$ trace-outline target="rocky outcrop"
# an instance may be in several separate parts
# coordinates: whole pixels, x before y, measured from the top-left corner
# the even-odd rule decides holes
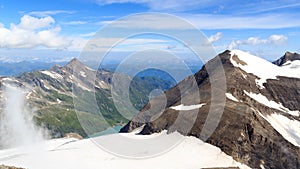
[[[286,52],[284,56],[283,56],[279,59],[273,62],[273,64],[280,66],[281,66],[287,62],[288,61],[300,60],[300,54],[296,53]]]
[[[206,104],[198,109],[198,114],[195,121],[187,116],[182,122],[176,121],[179,115],[179,111],[173,109],[170,107],[182,104],[182,97],[185,97],[186,105],[200,104],[194,101],[195,94],[188,92],[189,88],[184,88],[184,93],[189,93],[182,96],[179,91],[184,86],[188,86],[192,77],[188,77],[175,87],[165,93],[167,100],[167,108],[151,112],[147,111],[150,107],[155,107],[160,102],[160,98],[156,98],[150,101],[136,117],[120,130],[123,132],[129,132],[138,127],[144,126],[139,134],[150,134],[166,130],[169,132],[177,131],[185,135],[194,136],[220,148],[226,153],[231,156],[236,160],[253,168],[260,168],[262,164],[266,169],[276,168],[277,169],[296,169],[300,168],[300,153],[299,148],[288,141],[279,133],[274,129],[272,125],[263,118],[262,115],[267,116],[275,112],[291,119],[300,121],[299,116],[292,116],[284,112],[269,107],[249,97],[246,92],[251,93],[262,94],[270,100],[283,104],[283,106],[291,110],[299,110],[300,100],[299,89],[300,83],[300,79],[284,77],[278,77],[278,79],[268,79],[263,88],[259,87],[256,82],[257,77],[238,68],[233,66],[231,62],[231,57],[230,51],[226,51],[218,55],[221,60],[226,75],[227,87],[224,91],[219,91],[220,96],[214,99],[221,99],[221,94],[229,93],[239,100],[237,101],[227,98],[224,108],[224,111],[215,109],[211,112],[211,87],[210,78],[214,79],[218,78],[215,73],[208,76],[205,66],[198,72],[194,76],[197,82],[201,102]],[[219,123],[210,138],[206,139],[206,133],[202,131],[210,112],[216,117],[221,114],[221,119],[210,118],[210,123]],[[181,128],[188,123],[194,123],[193,127],[187,132]],[[210,66],[214,65],[214,59],[209,62]],[[150,119],[159,115],[154,121]],[[239,62],[238,58],[232,58],[237,62]],[[215,67],[216,72],[219,67]],[[190,112],[186,110],[186,115]],[[239,64],[248,64],[242,62]],[[144,123],[140,121],[147,121]]]
[[[10,166],[0,165],[0,169],[23,169],[25,168],[14,167]]]
[[[82,136],[77,133],[66,133],[64,136],[64,138],[74,138],[80,140],[84,139],[83,138]]]

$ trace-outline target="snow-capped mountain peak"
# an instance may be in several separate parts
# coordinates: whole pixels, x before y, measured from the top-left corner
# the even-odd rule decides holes
[[[142,118],[149,119],[148,114],[144,114],[149,106],[148,104],[141,111],[138,116],[121,129],[122,132],[129,132],[134,130],[135,128],[143,126],[140,134],[149,134],[158,132],[165,130],[172,132],[176,131],[203,139],[207,139],[201,135],[207,119],[211,113],[223,113],[219,122],[216,118],[210,119],[210,123],[217,123],[218,126],[206,142],[221,148],[226,153],[230,155],[236,160],[253,168],[261,168],[263,160],[264,168],[298,168],[300,164],[299,148],[300,138],[300,118],[299,114],[300,96],[299,86],[300,82],[300,71],[283,66],[278,66],[261,58],[239,50],[228,51],[228,50],[217,56],[206,64],[214,65],[217,57],[221,60],[223,70],[225,70],[226,82],[226,89],[218,93],[219,96],[224,95],[226,99],[224,110],[220,109],[211,112],[212,103],[211,98],[211,79],[220,78],[215,74],[208,75],[205,65],[200,71],[193,75],[197,82],[201,98],[201,102],[192,102],[195,97],[195,92],[184,91],[188,95],[183,95],[179,92],[180,86],[188,86],[192,77],[188,77],[172,89],[165,93],[169,104],[163,112],[156,112],[161,114],[159,118],[150,122],[142,123],[137,122]],[[196,119],[190,119],[187,117],[182,123],[178,122],[177,115],[186,113],[181,109],[173,109],[183,105],[201,105],[196,108],[198,111],[198,115]],[[182,125],[187,124],[186,120],[194,125],[189,132],[182,130]],[[154,107],[159,100],[154,99],[149,104]],[[214,70],[220,70],[217,66]],[[187,99],[190,103],[184,103]],[[216,117],[216,115],[210,115]]]
[[[286,65],[288,61],[289,62],[298,61],[300,60],[300,54],[296,53],[287,52],[283,55],[285,56],[283,56],[277,60],[272,63],[279,66],[281,66]]]
[[[239,68],[243,70],[248,73],[250,73],[258,77],[257,81],[256,81],[260,88],[264,88],[263,84],[266,83],[267,79],[276,79],[280,76],[296,78],[300,78],[300,66],[298,70],[297,67],[293,66],[294,69],[290,69],[286,67],[280,67],[276,65],[275,65],[268,61],[261,58],[239,50],[233,50],[229,53],[231,53],[231,59],[230,57],[231,62],[234,66]]]

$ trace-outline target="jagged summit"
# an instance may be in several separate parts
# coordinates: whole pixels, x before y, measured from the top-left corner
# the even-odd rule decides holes
[[[57,64],[54,65],[54,66],[50,68],[50,71],[58,71],[63,67],[61,65]]]
[[[296,53],[292,53],[287,51],[284,56],[283,56],[277,60],[272,63],[275,64],[279,66],[281,66],[289,62],[295,61],[298,60],[300,61],[300,54]]]
[[[72,59],[72,60],[65,65],[65,67],[73,68],[76,67],[86,67],[86,65],[82,63],[79,59],[75,58]]]
[[[263,62],[266,64],[270,65],[270,62],[259,57],[251,54],[251,53],[244,51],[236,49],[232,50],[226,50],[218,55],[221,59],[230,59],[229,55],[228,54],[232,55],[236,55],[240,57],[242,57],[246,59],[250,62],[254,62],[253,59],[255,59],[255,61],[261,63],[259,62]],[[277,60],[273,62],[272,63],[278,66],[286,65],[285,64],[285,63],[290,62],[297,61],[299,60],[300,62],[300,54],[296,53],[297,52],[293,53],[287,51],[284,55]]]

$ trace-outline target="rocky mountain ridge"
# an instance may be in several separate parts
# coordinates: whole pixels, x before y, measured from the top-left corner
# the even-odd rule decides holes
[[[276,65],[281,66],[285,64],[290,64],[287,62],[299,61],[300,59],[300,54],[296,53],[286,52],[284,56],[283,56],[277,60],[271,63],[274,63]]]
[[[139,127],[143,127],[140,134],[150,134],[160,132],[164,130],[171,132],[177,131],[185,135],[194,136],[220,148],[226,153],[231,156],[236,160],[247,165],[252,168],[274,168],[279,169],[292,168],[296,169],[300,167],[300,153],[299,149],[300,145],[300,96],[300,78],[298,66],[287,67],[283,64],[289,61],[298,61],[298,54],[294,54],[286,53],[284,59],[276,62],[279,66],[274,65],[269,62],[257,57],[241,51],[235,50],[233,51],[226,51],[216,56],[222,61],[222,67],[214,67],[217,61],[216,57],[210,61],[198,72],[193,76],[188,77],[173,88],[165,92],[167,100],[167,108],[160,110],[155,110],[149,113],[150,107],[158,107],[161,98],[158,97],[150,101],[134,119],[121,129],[121,132],[130,132]],[[213,106],[211,99],[211,83],[210,79],[218,79],[217,73],[213,74],[208,74],[206,67],[213,67],[218,71],[224,70],[226,78],[226,89],[219,88],[217,100],[221,103],[223,97],[227,97],[224,107],[217,105],[218,108],[211,110]],[[199,93],[201,100],[195,101],[197,93],[189,92],[189,88],[181,88],[184,86],[193,84],[190,80],[195,78],[199,89]],[[207,120],[210,120],[209,124],[218,124],[211,136],[207,138],[206,134],[210,134],[206,129]],[[189,114],[196,109],[198,113],[194,120]],[[194,124],[188,132],[183,127],[190,123]],[[181,116],[185,117],[180,121],[176,120]]]

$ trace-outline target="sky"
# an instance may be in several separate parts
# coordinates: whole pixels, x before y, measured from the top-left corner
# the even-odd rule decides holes
[[[0,0],[0,61],[15,62],[24,60],[55,61],[67,61],[74,57],[78,57],[82,51],[86,49],[86,43],[93,39],[99,31],[120,18],[146,12],[151,15],[144,17],[135,17],[136,23],[129,22],[130,26],[134,25],[137,29],[144,26],[157,30],[186,32],[183,27],[164,21],[158,23],[154,14],[168,14],[185,20],[191,24],[207,38],[208,43],[212,45],[218,54],[227,49],[238,49],[246,51],[271,61],[281,57],[286,51],[295,52],[300,52],[299,40],[300,36],[300,2],[296,0],[246,0],[242,1],[234,0],[203,0],[199,1],[183,0],[167,0],[163,1],[155,0],[34,0],[22,1],[18,0]],[[167,37],[146,34],[128,38],[113,51],[112,57],[123,55],[134,50],[145,50],[150,48],[180,53],[182,56],[186,55],[185,51],[186,45]],[[110,46],[109,42],[118,39],[113,33],[104,37],[107,44],[97,42],[97,47],[107,51]]]

